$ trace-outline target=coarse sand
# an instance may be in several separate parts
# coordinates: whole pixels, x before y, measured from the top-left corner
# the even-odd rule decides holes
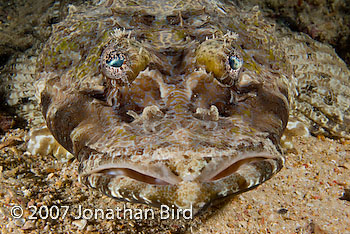
[[[276,176],[257,188],[229,199],[218,205],[212,206],[205,210],[199,215],[190,219],[179,218],[175,215],[165,219],[158,209],[144,205],[119,202],[103,195],[96,191],[89,189],[78,181],[77,161],[62,162],[50,156],[34,156],[25,151],[25,139],[26,132],[22,130],[13,130],[1,138],[0,145],[0,223],[1,233],[141,233],[296,233],[350,233],[350,201],[341,197],[350,186],[350,142],[319,137],[293,138],[294,148],[293,152],[286,153],[286,165]],[[146,217],[142,214],[135,214],[152,208],[153,216]],[[86,220],[79,217],[79,210],[85,211]],[[106,216],[107,212],[113,208],[114,216]],[[101,211],[96,217],[90,215],[96,213],[97,208]],[[22,218],[14,218],[13,215],[20,215],[23,210]],[[129,212],[124,212],[127,208]]]

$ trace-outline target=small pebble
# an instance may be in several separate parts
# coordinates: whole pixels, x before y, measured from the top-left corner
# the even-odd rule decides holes
[[[26,197],[30,197],[32,194],[32,192],[28,189],[27,189],[23,191],[23,195]]]
[[[25,219],[23,218],[17,218],[19,219],[14,219],[14,224],[17,226],[22,227],[24,225],[25,221]]]
[[[47,179],[50,179],[54,177],[56,175],[54,173],[50,173],[49,175],[48,173]]]
[[[281,214],[285,214],[289,211],[287,209],[283,208],[282,208],[278,210],[277,213]]]
[[[85,227],[87,223],[87,220],[83,219],[79,219],[81,220],[76,220],[71,223],[76,226],[77,226],[79,230],[83,230]]]
[[[48,232],[50,230],[50,226],[47,224],[43,229],[44,232]]]
[[[31,230],[36,228],[35,225],[36,224],[32,221],[26,221],[25,224],[20,228],[23,230]]]
[[[87,229],[85,230],[92,232],[90,231],[94,231],[94,227],[91,225],[87,226]]]
[[[343,200],[350,201],[350,189],[344,189],[344,191],[343,196],[338,199]]]

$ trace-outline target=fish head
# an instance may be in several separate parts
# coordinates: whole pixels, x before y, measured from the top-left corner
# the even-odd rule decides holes
[[[288,122],[289,108],[289,92],[283,58],[271,47],[265,48],[266,38],[260,38],[259,34],[241,28],[242,21],[228,16],[224,8],[210,6],[205,9],[200,6],[181,10],[143,11],[137,14],[128,12],[122,7],[111,8],[114,19],[96,22],[96,18],[106,14],[93,8],[91,19],[82,21],[75,13],[69,20],[71,32],[67,34],[67,27],[58,26],[50,45],[43,52],[49,57],[54,55],[55,49],[61,48],[60,54],[66,54],[62,63],[51,58],[49,65],[42,62],[40,78],[43,84],[40,93],[42,109],[48,127],[59,143],[76,156],[80,163],[79,170],[80,178],[83,183],[119,200],[144,203],[156,206],[163,204],[180,208],[193,208],[196,212],[215,200],[249,190],[269,179],[282,168],[284,160],[279,146],[281,136]],[[62,46],[62,38],[66,38],[66,47]],[[70,63],[66,63],[68,52]],[[87,33],[81,27],[92,31]]]

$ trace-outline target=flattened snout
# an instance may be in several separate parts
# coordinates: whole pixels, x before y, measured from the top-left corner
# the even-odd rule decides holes
[[[205,157],[197,158],[193,155],[188,155],[189,152],[183,153],[181,157],[174,161],[165,160],[156,164],[150,165],[138,163],[117,163],[103,164],[95,168],[87,167],[81,169],[80,174],[80,178],[83,183],[91,187],[99,190],[110,196],[120,200],[144,203],[156,206],[167,204],[172,206],[174,203],[177,208],[193,208],[194,213],[196,213],[207,204],[217,199],[249,190],[271,178],[275,174],[283,167],[284,159],[278,152],[271,149],[271,150],[259,152],[243,153],[226,157]],[[96,158],[94,158],[92,164],[96,164]],[[189,156],[193,156],[190,161]]]
[[[217,181],[222,180],[236,174],[244,177],[242,170],[265,161],[265,163],[280,160],[281,156],[278,154],[274,155],[269,152],[236,153],[236,155],[223,156],[219,157],[212,157],[208,156],[200,157],[194,152],[194,156],[187,152],[181,152],[174,152],[172,156],[168,157],[172,159],[154,164],[144,164],[121,161],[107,164],[103,164],[91,170],[87,170],[82,173],[82,177],[97,174],[108,177],[122,177],[152,185],[177,185],[183,182],[214,183]],[[280,168],[271,165],[272,170],[268,172],[271,176],[277,172]],[[177,158],[172,158],[175,154]]]

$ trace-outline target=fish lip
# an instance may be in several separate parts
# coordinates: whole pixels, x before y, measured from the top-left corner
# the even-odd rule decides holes
[[[101,165],[89,171],[82,174],[82,176],[89,176],[95,174],[103,174],[109,176],[123,176],[134,179],[137,181],[142,182],[153,185],[174,185],[179,183],[182,180],[177,176],[165,165],[160,163],[152,165],[143,165],[145,166],[136,165],[136,163],[109,163],[107,164]]]
[[[183,178],[181,178],[173,173],[165,164],[161,163],[150,165],[141,165],[137,163],[124,162],[104,164],[97,167],[82,174],[82,176],[98,175],[109,176],[115,176],[113,177],[121,176],[151,185],[166,186],[177,186],[180,182],[193,181],[197,181],[201,183],[214,183],[218,181],[229,177],[239,172],[242,166],[265,160],[278,159],[281,155],[274,155],[269,152],[250,152],[248,153],[241,153],[241,154],[228,157],[211,157],[212,159],[204,168],[200,174],[196,176],[190,176]],[[274,170],[271,174],[275,174]]]
[[[266,161],[271,159],[274,160],[278,160],[282,155],[275,155],[270,152],[249,152],[247,153],[243,153],[236,155],[233,157],[225,157],[209,162],[202,172],[197,178],[200,182],[206,183],[204,182],[215,182],[229,177],[236,173],[239,173],[241,168],[247,165],[252,164],[256,162]],[[271,174],[275,174],[275,171],[272,171]]]

